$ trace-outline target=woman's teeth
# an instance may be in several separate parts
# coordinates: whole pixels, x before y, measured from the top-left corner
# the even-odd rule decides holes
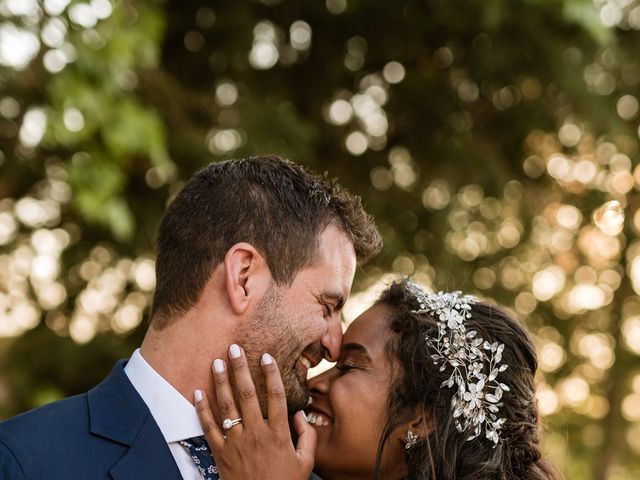
[[[306,357],[302,357],[301,356],[300,361],[305,368],[310,369],[311,367],[311,363]]]
[[[328,426],[329,424],[329,420],[327,417],[322,414],[314,412],[311,412],[311,413],[307,415],[309,423],[318,426]]]

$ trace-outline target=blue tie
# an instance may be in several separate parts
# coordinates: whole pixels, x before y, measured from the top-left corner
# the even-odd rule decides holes
[[[187,439],[179,442],[188,452],[190,454],[198,469],[203,475],[204,480],[220,480],[218,470],[208,445],[204,436],[200,436]]]

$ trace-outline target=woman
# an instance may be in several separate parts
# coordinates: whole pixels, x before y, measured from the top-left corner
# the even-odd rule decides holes
[[[314,471],[325,480],[354,479],[518,479],[537,480],[559,478],[552,466],[540,456],[540,430],[535,400],[534,376],[537,368],[535,351],[527,331],[501,310],[458,293],[429,294],[408,280],[391,285],[371,308],[352,323],[344,336],[341,358],[334,368],[309,381],[311,403],[308,408],[308,420],[317,433]],[[265,426],[256,399],[252,415],[243,404],[249,403],[240,396],[243,426],[229,429],[225,438],[213,420],[205,400],[196,403],[223,480],[242,477],[237,472],[256,478],[306,478],[310,464],[308,451],[313,439],[300,415],[295,418],[296,429],[301,436],[295,453],[280,440],[286,428],[286,407],[275,365],[269,356],[264,364],[268,387],[278,393],[269,395],[269,425],[275,415],[274,427]],[[215,378],[218,402],[229,414],[234,409],[227,380]]]

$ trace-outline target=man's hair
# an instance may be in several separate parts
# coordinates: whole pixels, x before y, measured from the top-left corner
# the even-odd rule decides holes
[[[265,258],[277,285],[290,284],[299,270],[317,261],[320,234],[329,223],[337,226],[353,243],[357,260],[361,263],[378,253],[382,246],[381,238],[371,216],[364,211],[360,198],[346,191],[333,180],[313,174],[301,166],[275,156],[268,156],[212,163],[195,174],[171,203],[160,224],[157,239],[156,286],[151,315],[153,327],[160,330],[190,309],[198,300],[215,267],[222,262],[227,251],[237,242],[247,242],[254,246]]]

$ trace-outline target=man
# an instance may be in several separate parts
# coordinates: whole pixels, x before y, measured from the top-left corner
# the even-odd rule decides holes
[[[148,332],[141,346],[128,361],[118,363],[108,378],[88,393],[57,402],[11,419],[0,425],[0,479],[190,479],[217,478],[215,465],[206,465],[199,455],[207,448],[198,441],[203,433],[191,400],[194,390],[205,388],[212,397],[211,362],[217,358],[226,358],[229,345],[242,344],[255,378],[261,378],[259,360],[263,353],[270,352],[280,365],[290,412],[300,411],[307,399],[306,372],[324,356],[334,361],[338,357],[341,339],[340,312],[352,284],[357,261],[364,261],[381,249],[380,235],[358,199],[337,185],[277,156],[213,163],[196,174],[173,201],[163,218],[158,233],[156,270],[157,284]],[[264,385],[257,383],[257,393],[264,408]]]

